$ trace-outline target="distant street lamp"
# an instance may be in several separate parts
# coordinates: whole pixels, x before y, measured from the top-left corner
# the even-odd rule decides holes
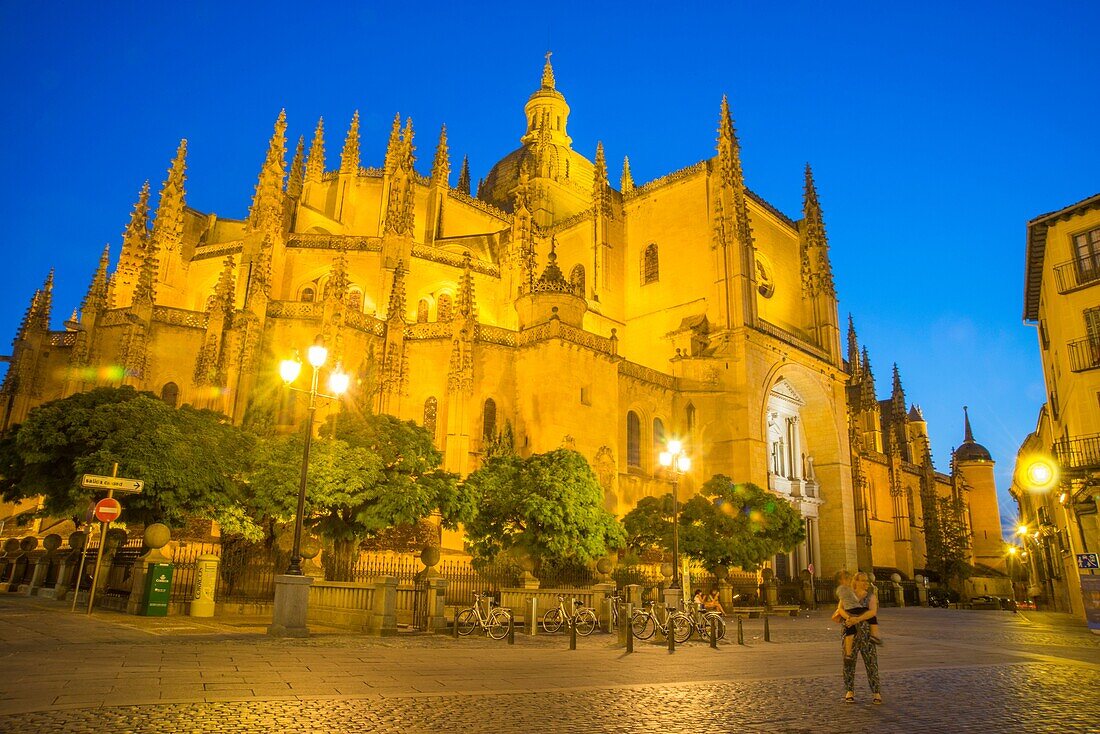
[[[1013,608],[1014,613],[1016,610],[1015,579],[1013,571],[1013,566],[1012,561],[1017,558],[1017,555],[1020,549],[1015,545],[1010,545],[1007,549],[1008,557],[1007,568],[1010,581],[1010,590]]]
[[[659,462],[670,474],[672,478],[673,514],[673,577],[670,589],[681,589],[679,554],[679,522],[678,483],[681,475],[690,470],[691,461],[684,451],[682,443],[677,440],[670,440],[667,444],[667,450],[660,452],[659,457]]]
[[[311,384],[308,390],[293,387],[292,383],[298,378],[302,367],[300,356],[296,353],[294,358],[282,361],[280,365],[280,374],[288,389],[309,394],[308,415],[306,426],[294,535],[290,562],[285,574],[299,576],[303,575],[301,564],[301,538],[303,529],[309,458],[310,454],[317,399],[336,399],[347,391],[350,380],[349,376],[343,372],[338,364],[330,374],[328,385],[332,395],[318,392],[319,371],[328,358],[328,351],[318,337],[318,341],[307,349],[307,358],[312,368]]]

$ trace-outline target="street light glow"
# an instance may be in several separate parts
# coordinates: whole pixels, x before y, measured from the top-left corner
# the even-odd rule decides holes
[[[680,454],[682,451],[682,442],[674,439],[667,442],[667,448],[669,453],[674,454]]]
[[[1052,458],[1043,454],[1037,454],[1025,458],[1018,463],[1017,481],[1026,489],[1033,492],[1050,492],[1059,482],[1058,466]]]
[[[686,455],[680,454],[677,460],[677,468],[681,473],[685,473],[689,471],[691,466],[691,462],[690,458]]]
[[[328,354],[327,348],[320,344],[314,344],[307,349],[307,357],[310,364],[316,368],[320,368],[326,361]]]
[[[302,365],[301,360],[297,358],[283,360],[280,364],[280,374],[283,381],[287,384],[293,383],[296,380],[300,373]]]
[[[1027,535],[1028,531],[1028,526],[1025,524],[1019,524],[1016,530],[1016,534],[1021,535]]]
[[[659,453],[659,462],[661,466],[666,467],[670,467],[672,464],[672,453],[668,451],[663,451]]]
[[[331,374],[329,378],[329,388],[335,396],[343,395],[349,387],[350,377],[347,373],[342,371],[338,365],[337,367]]]

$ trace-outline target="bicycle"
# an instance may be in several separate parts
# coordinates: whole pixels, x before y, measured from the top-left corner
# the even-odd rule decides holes
[[[455,618],[455,623],[459,635],[466,636],[470,635],[475,629],[480,628],[492,639],[500,640],[507,636],[512,620],[511,611],[502,607],[493,607],[493,600],[491,596],[474,592],[474,605],[461,611]],[[487,602],[487,612],[482,615],[480,601],[484,598]]]
[[[619,594],[613,594],[615,595],[610,595],[606,598],[611,602],[611,615],[610,619],[611,625],[611,631],[617,631],[619,623],[619,605],[625,602],[625,597]]]
[[[583,606],[582,602],[573,599],[573,605],[575,610],[571,615],[565,608],[565,596],[558,594],[559,606],[548,610],[543,616],[542,625],[546,632],[552,634],[558,632],[565,623],[573,625],[579,635],[586,636],[592,633],[597,625],[597,618],[595,612],[591,609]]]
[[[691,637],[694,622],[688,614],[670,607],[666,608],[668,613],[663,624],[653,610],[655,601],[645,602],[644,608],[636,611],[631,618],[631,629],[633,634],[637,639],[646,640],[652,637],[656,631],[660,631],[665,638],[672,631],[676,643],[681,644]]]
[[[715,626],[716,639],[720,640],[724,639],[726,632],[726,625],[721,615],[713,611],[709,611],[699,610],[699,614],[693,615],[684,613],[689,619],[691,623],[691,630],[689,634],[689,639],[691,634],[697,634],[701,639],[709,640],[712,619]]]

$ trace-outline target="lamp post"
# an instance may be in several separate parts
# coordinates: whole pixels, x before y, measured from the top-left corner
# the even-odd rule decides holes
[[[684,451],[682,442],[674,439],[667,442],[666,450],[659,453],[659,462],[672,476],[673,516],[673,579],[670,586],[671,589],[681,589],[679,556],[679,522],[678,483],[681,475],[690,470],[691,461]]]
[[[1013,560],[1017,558],[1017,554],[1019,550],[1018,546],[1014,545],[1010,545],[1007,550],[1008,556],[1007,566],[1010,583],[1010,592],[1014,613],[1016,609],[1015,580],[1013,570]]]
[[[280,375],[289,389],[308,394],[309,398],[303,454],[291,557],[286,574],[299,576],[303,575],[301,564],[301,538],[303,530],[309,459],[318,398],[327,399],[336,399],[348,390],[349,376],[341,370],[339,363],[329,376],[329,387],[331,395],[318,392],[319,371],[328,358],[328,352],[319,339],[307,351],[307,358],[312,368],[311,382],[308,390],[293,387],[292,383],[297,379],[301,371],[302,365],[300,357],[296,354],[294,358],[282,361],[280,368]]]

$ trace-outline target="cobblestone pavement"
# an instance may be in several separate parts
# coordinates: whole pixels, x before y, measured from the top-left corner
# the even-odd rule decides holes
[[[687,644],[671,655],[660,646],[642,644],[628,657],[607,634],[580,640],[577,651],[569,651],[564,636],[517,637],[515,647],[488,640],[412,635],[375,639],[320,629],[308,640],[271,640],[262,634],[261,620],[148,619],[98,612],[90,618],[45,601],[0,597],[0,732],[402,732],[694,732],[700,730],[763,732],[1100,732],[1100,638],[1057,615],[888,608],[880,613],[886,644],[880,655],[886,704],[872,707],[862,676],[856,706],[843,704],[836,630],[821,613],[771,620],[773,643],[763,643],[761,620],[745,620],[746,646]]]

